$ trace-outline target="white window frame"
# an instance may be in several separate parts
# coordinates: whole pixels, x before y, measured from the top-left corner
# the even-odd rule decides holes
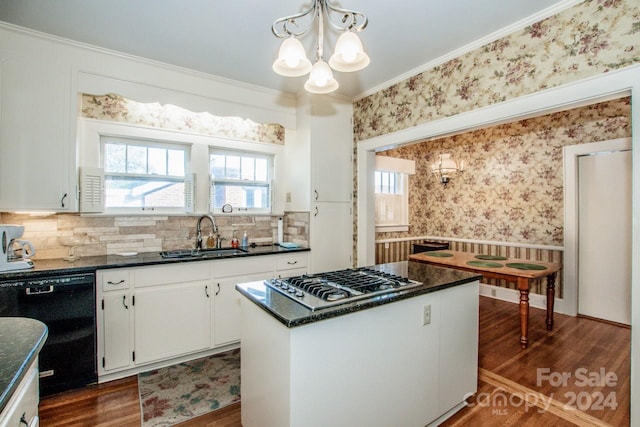
[[[268,198],[269,202],[268,207],[262,208],[251,208],[232,206],[233,212],[249,214],[271,214],[273,210],[273,182],[274,156],[270,154],[258,152],[223,149],[218,147],[209,147],[209,163],[213,154],[223,155],[240,156],[244,155],[255,158],[263,158],[267,160],[267,167],[268,169],[266,181],[257,181],[229,178],[226,177],[222,178],[210,176],[210,187],[209,208],[210,212],[215,214],[222,213],[222,207],[214,208],[215,186],[216,182],[232,184],[248,184],[246,185],[259,184],[266,185],[269,193]]]
[[[174,149],[184,151],[184,176],[158,175],[158,178],[165,179],[169,182],[183,182],[185,186],[185,191],[184,206],[176,207],[107,207],[105,201],[104,213],[119,214],[137,214],[141,212],[152,212],[158,214],[171,214],[188,213],[193,211],[192,200],[191,155],[191,146],[177,141],[158,141],[154,139],[133,138],[126,136],[100,135],[100,152],[101,166],[104,171],[104,179],[105,185],[108,177],[139,178],[145,179],[154,177],[153,174],[124,173],[108,172],[105,167],[104,162],[106,161],[105,150],[105,144],[112,143],[150,148]]]
[[[77,134],[79,138],[78,164],[80,171],[100,168],[102,163],[100,149],[100,137],[104,135],[116,137],[146,139],[162,142],[186,144],[191,145],[190,154],[191,176],[193,180],[193,212],[176,213],[171,215],[193,215],[209,213],[210,182],[209,175],[209,147],[216,147],[220,149],[242,151],[273,155],[271,214],[262,214],[256,213],[256,215],[280,215],[284,213],[285,202],[284,167],[285,146],[277,144],[237,140],[229,138],[215,137],[181,131],[148,127],[132,124],[85,118],[78,118],[78,127]],[[98,216],[131,215],[131,213],[105,212],[103,208],[93,207],[93,209],[80,212],[84,215]],[[168,215],[155,211],[139,211],[134,214],[138,216]],[[247,215],[244,211],[235,211],[224,216]],[[82,195],[82,188],[78,191]],[[93,181],[98,182],[99,177]]]
[[[392,194],[400,195],[402,205],[400,218],[399,222],[391,224],[381,224],[377,222],[377,215],[376,217],[375,232],[404,232],[409,231],[409,200],[408,187],[409,176],[415,173],[415,161],[376,155],[376,163],[375,172],[390,173],[396,175],[395,184],[395,193],[388,193]],[[384,193],[378,193],[377,188],[374,191],[374,197],[376,208],[379,204],[379,194],[384,198]]]

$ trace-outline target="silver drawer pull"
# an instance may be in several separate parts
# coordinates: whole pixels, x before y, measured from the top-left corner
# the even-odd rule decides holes
[[[118,285],[123,283],[126,281],[123,279],[117,282],[114,282],[108,281],[107,284],[112,285]]]
[[[41,289],[33,288],[27,288],[26,291],[26,295],[36,295],[41,294],[52,293],[55,287],[51,286],[47,286],[49,287]]]
[[[297,264],[298,261],[292,261],[294,262],[288,261],[287,264],[289,265],[293,265]]]

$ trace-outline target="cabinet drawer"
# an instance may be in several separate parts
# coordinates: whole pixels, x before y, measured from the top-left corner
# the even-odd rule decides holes
[[[209,280],[211,276],[211,263],[206,261],[192,262],[180,263],[176,265],[171,265],[147,267],[134,270],[134,280],[136,288],[149,286],[191,282],[198,281]]]
[[[107,291],[129,289],[131,281],[130,279],[129,270],[125,269],[115,269],[111,270],[99,270],[97,273],[98,282],[101,286],[103,291]]]
[[[216,261],[214,265],[214,276],[218,278],[236,276],[243,276],[260,273],[265,273],[269,276],[273,273],[274,263],[273,256],[267,255],[269,256],[259,256],[245,257],[238,259]]]
[[[280,271],[284,270],[306,268],[308,263],[308,254],[304,253],[300,254],[296,254],[280,255],[276,256],[276,271],[280,272]]]

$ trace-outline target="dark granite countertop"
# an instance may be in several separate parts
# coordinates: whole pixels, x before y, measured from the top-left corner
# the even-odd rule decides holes
[[[428,293],[434,292],[478,280],[483,276],[474,273],[434,266],[427,264],[410,261],[403,261],[394,263],[384,264],[369,267],[375,269],[402,276],[423,283],[422,287],[417,287],[395,293],[385,294],[368,300],[358,301],[329,308],[313,311],[268,287],[261,281],[237,284],[235,289],[286,326],[290,328],[362,310]]]
[[[141,252],[134,256],[125,256],[117,255],[82,257],[72,263],[61,259],[34,259],[34,269],[0,272],[0,281],[27,278],[34,278],[55,274],[66,274],[89,273],[94,272],[99,269],[134,267],[161,264],[166,264],[224,259],[301,252],[311,250],[305,247],[286,249],[276,245],[243,248],[248,252],[243,254],[211,257],[179,258],[162,258],[159,252]]]
[[[13,317],[0,317],[0,412],[3,410],[27,372],[31,364],[37,356],[47,337],[48,331],[44,323],[34,319]]]

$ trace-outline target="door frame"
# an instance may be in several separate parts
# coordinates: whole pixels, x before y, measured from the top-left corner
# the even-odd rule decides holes
[[[556,311],[572,316],[576,316],[578,312],[578,263],[579,233],[578,174],[578,160],[580,156],[606,152],[613,152],[631,150],[633,141],[630,137],[569,146],[563,147],[564,177],[564,251],[563,274],[563,298],[556,300]]]

